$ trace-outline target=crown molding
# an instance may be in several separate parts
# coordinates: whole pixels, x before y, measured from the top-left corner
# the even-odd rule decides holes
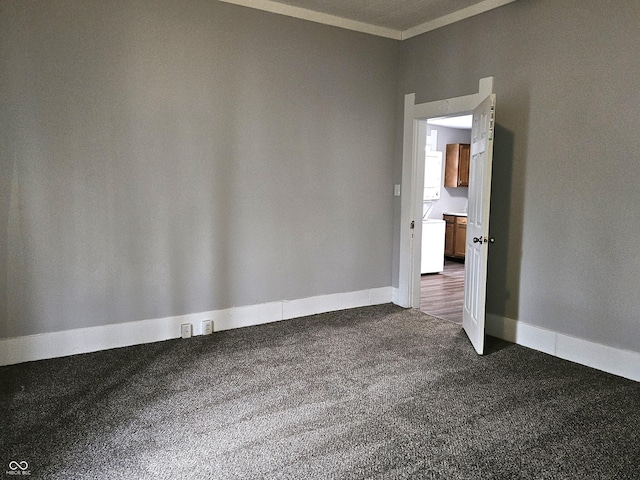
[[[303,8],[284,4],[270,0],[219,0],[219,1],[278,14],[359,32],[397,40],[405,40],[413,37],[491,10],[516,1],[517,0],[485,0],[479,3],[428,22],[424,23],[403,31],[382,27],[337,16],[326,14]]]
[[[413,37],[457,22],[486,12],[513,2],[517,0],[485,0],[479,3],[436,19],[406,30],[401,33],[401,40],[405,40]]]
[[[397,40],[402,40],[402,32],[400,31],[347,19],[332,15],[321,13],[298,7],[283,4],[269,0],[218,0],[223,2],[261,10],[291,17],[346,29],[359,32]]]

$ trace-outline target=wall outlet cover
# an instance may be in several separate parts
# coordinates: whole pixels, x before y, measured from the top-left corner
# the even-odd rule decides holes
[[[202,322],[202,334],[205,335],[211,335],[213,332],[213,320],[206,320]]]
[[[188,338],[192,337],[192,325],[188,323],[184,323],[186,324],[181,324],[181,337],[184,338]]]

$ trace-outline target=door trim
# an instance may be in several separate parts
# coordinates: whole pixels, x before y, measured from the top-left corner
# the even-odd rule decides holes
[[[424,175],[424,164],[418,161],[417,149],[418,137],[418,121],[432,118],[470,114],[487,96],[494,93],[494,77],[480,78],[478,93],[419,104],[415,104],[415,93],[406,94],[404,104],[403,154],[402,166],[399,263],[398,293],[394,302],[404,308],[419,308],[420,300],[420,268],[421,254],[420,250],[422,231],[422,197],[417,194],[423,191]],[[410,228],[413,222],[414,228]]]

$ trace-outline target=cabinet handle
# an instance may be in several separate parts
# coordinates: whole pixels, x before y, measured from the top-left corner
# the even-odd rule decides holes
[[[473,243],[481,243],[483,242],[483,238],[481,235],[478,239],[478,237],[474,237],[473,239]]]

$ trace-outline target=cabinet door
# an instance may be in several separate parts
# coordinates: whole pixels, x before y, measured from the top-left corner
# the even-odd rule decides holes
[[[444,220],[446,221],[445,234],[445,243],[444,256],[454,256],[454,226],[453,217],[445,215]]]
[[[469,174],[470,146],[469,144],[447,144],[446,149],[446,157],[445,174],[444,187],[453,187],[468,186]]]
[[[461,144],[459,151],[458,179],[458,186],[463,186],[467,187],[469,182],[469,173],[470,151],[470,144]]]
[[[466,217],[457,217],[454,232],[455,232],[454,249],[454,254],[456,257],[463,258],[465,257],[466,249]]]
[[[444,186],[447,187],[458,187],[458,174],[459,152],[459,144],[447,144],[446,147],[445,175]]]

